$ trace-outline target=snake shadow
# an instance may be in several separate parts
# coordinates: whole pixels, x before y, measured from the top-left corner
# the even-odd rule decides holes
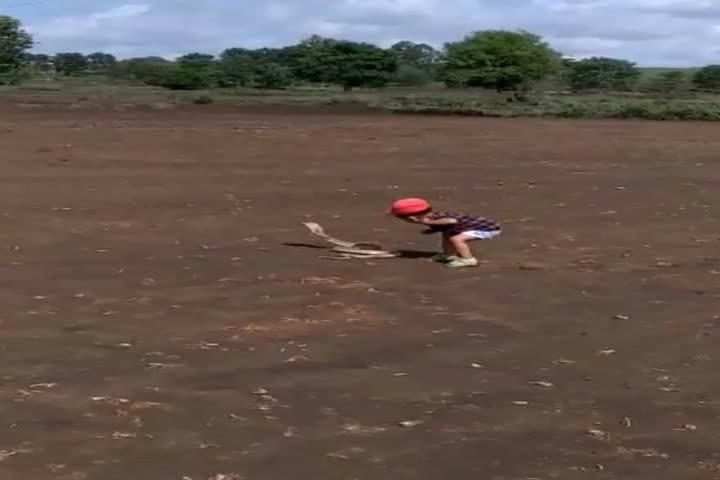
[[[438,253],[435,251],[407,250],[393,250],[394,252],[398,252],[399,256],[396,258],[413,259],[428,259],[432,257]],[[326,247],[311,244],[301,243],[283,243],[282,245],[287,247],[298,248],[302,248],[322,250],[330,250]]]

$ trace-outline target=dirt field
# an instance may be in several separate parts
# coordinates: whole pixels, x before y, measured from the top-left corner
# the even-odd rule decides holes
[[[258,480],[315,479],[329,480],[720,479],[719,280],[720,137],[717,125],[626,122],[582,122],[281,113],[236,113],[199,109],[151,113],[5,112],[0,120],[1,398],[0,475],[1,480]],[[505,223],[503,237],[476,246],[484,265],[456,272],[428,261],[437,240],[383,214],[389,200],[403,195],[425,195],[442,208],[471,210]],[[341,239],[377,241],[406,252],[404,258],[371,261],[332,261],[299,223],[312,218]]]

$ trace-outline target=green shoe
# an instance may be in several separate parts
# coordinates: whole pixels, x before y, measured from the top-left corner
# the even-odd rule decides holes
[[[476,267],[479,263],[477,259],[473,258],[467,258],[469,259],[461,258],[455,258],[447,263],[446,266],[450,268],[457,268]]]

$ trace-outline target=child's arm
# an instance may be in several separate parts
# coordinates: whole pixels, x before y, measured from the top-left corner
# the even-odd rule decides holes
[[[440,226],[456,224],[458,219],[452,218],[439,218],[437,219],[422,219],[422,223],[429,226]]]
[[[428,234],[432,234],[444,231],[444,227],[457,223],[457,220],[453,218],[441,218],[433,219],[423,218],[420,223],[429,227],[421,233]]]

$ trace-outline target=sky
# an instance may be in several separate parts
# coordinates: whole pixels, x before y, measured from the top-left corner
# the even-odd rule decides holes
[[[469,32],[486,29],[523,29],[543,36],[556,50],[573,57],[608,56],[632,60],[643,66],[696,66],[720,62],[720,0],[124,0],[0,0],[0,13],[20,19],[38,42],[36,51],[50,53],[65,51],[108,52],[122,58],[154,55],[172,57],[191,52],[218,53],[229,47],[281,46],[294,43],[313,34],[359,41],[368,41],[387,47],[400,39],[439,45],[460,39]]]

